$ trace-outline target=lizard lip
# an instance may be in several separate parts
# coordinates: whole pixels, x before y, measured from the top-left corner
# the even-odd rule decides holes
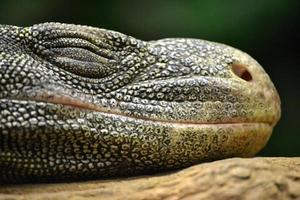
[[[242,120],[236,121],[238,120],[215,121],[206,121],[188,120],[179,120],[175,121],[175,120],[154,119],[146,117],[138,117],[124,114],[124,113],[108,110],[106,108],[90,103],[68,96],[59,94],[52,94],[47,92],[43,92],[38,94],[35,98],[21,99],[13,99],[19,101],[30,101],[34,103],[38,103],[39,102],[43,103],[47,103],[55,105],[59,105],[75,109],[82,110],[89,110],[94,112],[98,112],[109,115],[115,115],[134,119],[139,120],[143,120],[147,121],[164,123],[180,125],[209,125],[214,124],[219,125],[242,124],[266,124],[270,126],[274,126],[274,120],[269,119],[265,120],[255,119],[257,120]]]

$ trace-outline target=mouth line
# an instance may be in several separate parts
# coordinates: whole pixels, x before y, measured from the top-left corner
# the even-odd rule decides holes
[[[51,94],[51,95],[43,93],[39,95],[34,98],[28,98],[0,99],[0,100],[22,101],[34,103],[44,103],[52,105],[68,107],[74,109],[86,111],[98,112],[107,115],[111,116],[115,116],[150,122],[165,124],[170,124],[178,126],[193,126],[218,125],[222,126],[239,125],[246,125],[263,124],[267,125],[272,126],[273,122],[269,121],[261,121],[257,120],[249,121],[244,120],[242,121],[212,121],[201,122],[197,121],[188,121],[186,120],[178,121],[159,119],[155,119],[144,117],[140,117],[132,116],[117,112],[113,112],[109,111],[104,108],[95,105],[90,103],[84,102],[80,100],[67,96]]]

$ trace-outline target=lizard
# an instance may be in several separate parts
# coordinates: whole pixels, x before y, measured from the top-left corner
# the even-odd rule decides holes
[[[198,163],[233,157],[251,157],[264,147],[281,115],[280,98],[273,83],[261,65],[249,55],[233,47],[223,44],[199,39],[185,38],[171,38],[149,41],[144,41],[115,31],[87,26],[49,22],[26,27],[21,27],[10,25],[0,25],[0,183],[48,182],[117,177],[144,174],[150,174],[187,167]]]

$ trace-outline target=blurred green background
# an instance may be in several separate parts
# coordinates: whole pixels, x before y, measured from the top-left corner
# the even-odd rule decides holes
[[[89,25],[118,31],[145,40],[151,40],[168,37],[188,37],[205,39],[225,43],[247,52],[260,62],[271,77],[280,94],[282,102],[282,117],[268,144],[260,154],[264,156],[300,156],[300,84],[300,55],[299,50],[300,46],[300,10],[299,1],[295,0],[229,0],[225,1],[217,0],[154,0],[150,1],[136,0],[127,1],[123,0],[98,1],[56,0],[0,0],[0,23],[25,26],[48,21],[53,21]]]

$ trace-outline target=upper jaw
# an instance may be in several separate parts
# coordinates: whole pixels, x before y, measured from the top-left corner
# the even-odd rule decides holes
[[[215,124],[238,123],[266,123],[273,126],[278,121],[280,106],[279,102],[274,101],[274,92],[262,86],[233,79],[224,79],[212,77],[192,77],[178,79],[179,84],[186,84],[190,91],[181,94],[187,98],[182,101],[177,101],[176,98],[172,101],[165,99],[157,100],[135,97],[133,93],[128,101],[123,98],[124,90],[129,91],[132,86],[139,95],[143,90],[143,83],[136,86],[132,85],[122,89],[115,91],[110,94],[110,98],[98,98],[92,95],[74,95],[74,91],[64,90],[36,89],[31,98],[28,92],[26,98],[19,97],[19,100],[31,101],[31,105],[35,102],[40,102],[51,103],[47,106],[60,105],[67,107],[74,108],[78,110],[90,110],[90,112],[98,112],[133,118],[171,123],[192,124]],[[164,83],[166,87],[173,83],[172,79],[159,82],[153,80],[154,85],[160,86]],[[189,95],[194,95],[198,95],[197,100],[188,100]],[[189,85],[190,80],[199,85]],[[170,91],[165,95],[169,95],[175,91]]]
[[[263,120],[258,118],[256,119],[245,119],[241,118],[231,119],[228,118],[223,120],[204,121],[198,120],[169,120],[152,118],[142,117],[129,116],[123,113],[108,112],[107,110],[88,104],[82,105],[71,104],[74,102],[64,102],[62,101],[56,102],[25,100],[0,99],[1,104],[4,112],[0,113],[0,115],[3,120],[0,121],[0,129],[8,125],[7,123],[2,121],[10,120],[10,123],[14,123],[14,118],[17,112],[11,106],[15,107],[17,105],[18,111],[20,108],[24,108],[24,110],[30,109],[27,114],[30,118],[27,120],[39,118],[32,113],[45,114],[45,116],[41,116],[39,123],[43,123],[47,122],[47,118],[53,119],[61,121],[78,119],[85,118],[85,122],[95,123],[94,119],[99,115],[103,117],[119,119],[122,121],[126,120],[133,121],[137,121],[140,123],[155,124],[159,126],[172,126],[180,128],[184,128],[193,127],[195,128],[204,126],[219,127],[219,128],[232,126],[232,128],[243,126],[265,126],[274,127],[274,121],[270,121],[271,118]],[[19,119],[15,119],[17,123]],[[19,116],[23,113],[18,113]]]

